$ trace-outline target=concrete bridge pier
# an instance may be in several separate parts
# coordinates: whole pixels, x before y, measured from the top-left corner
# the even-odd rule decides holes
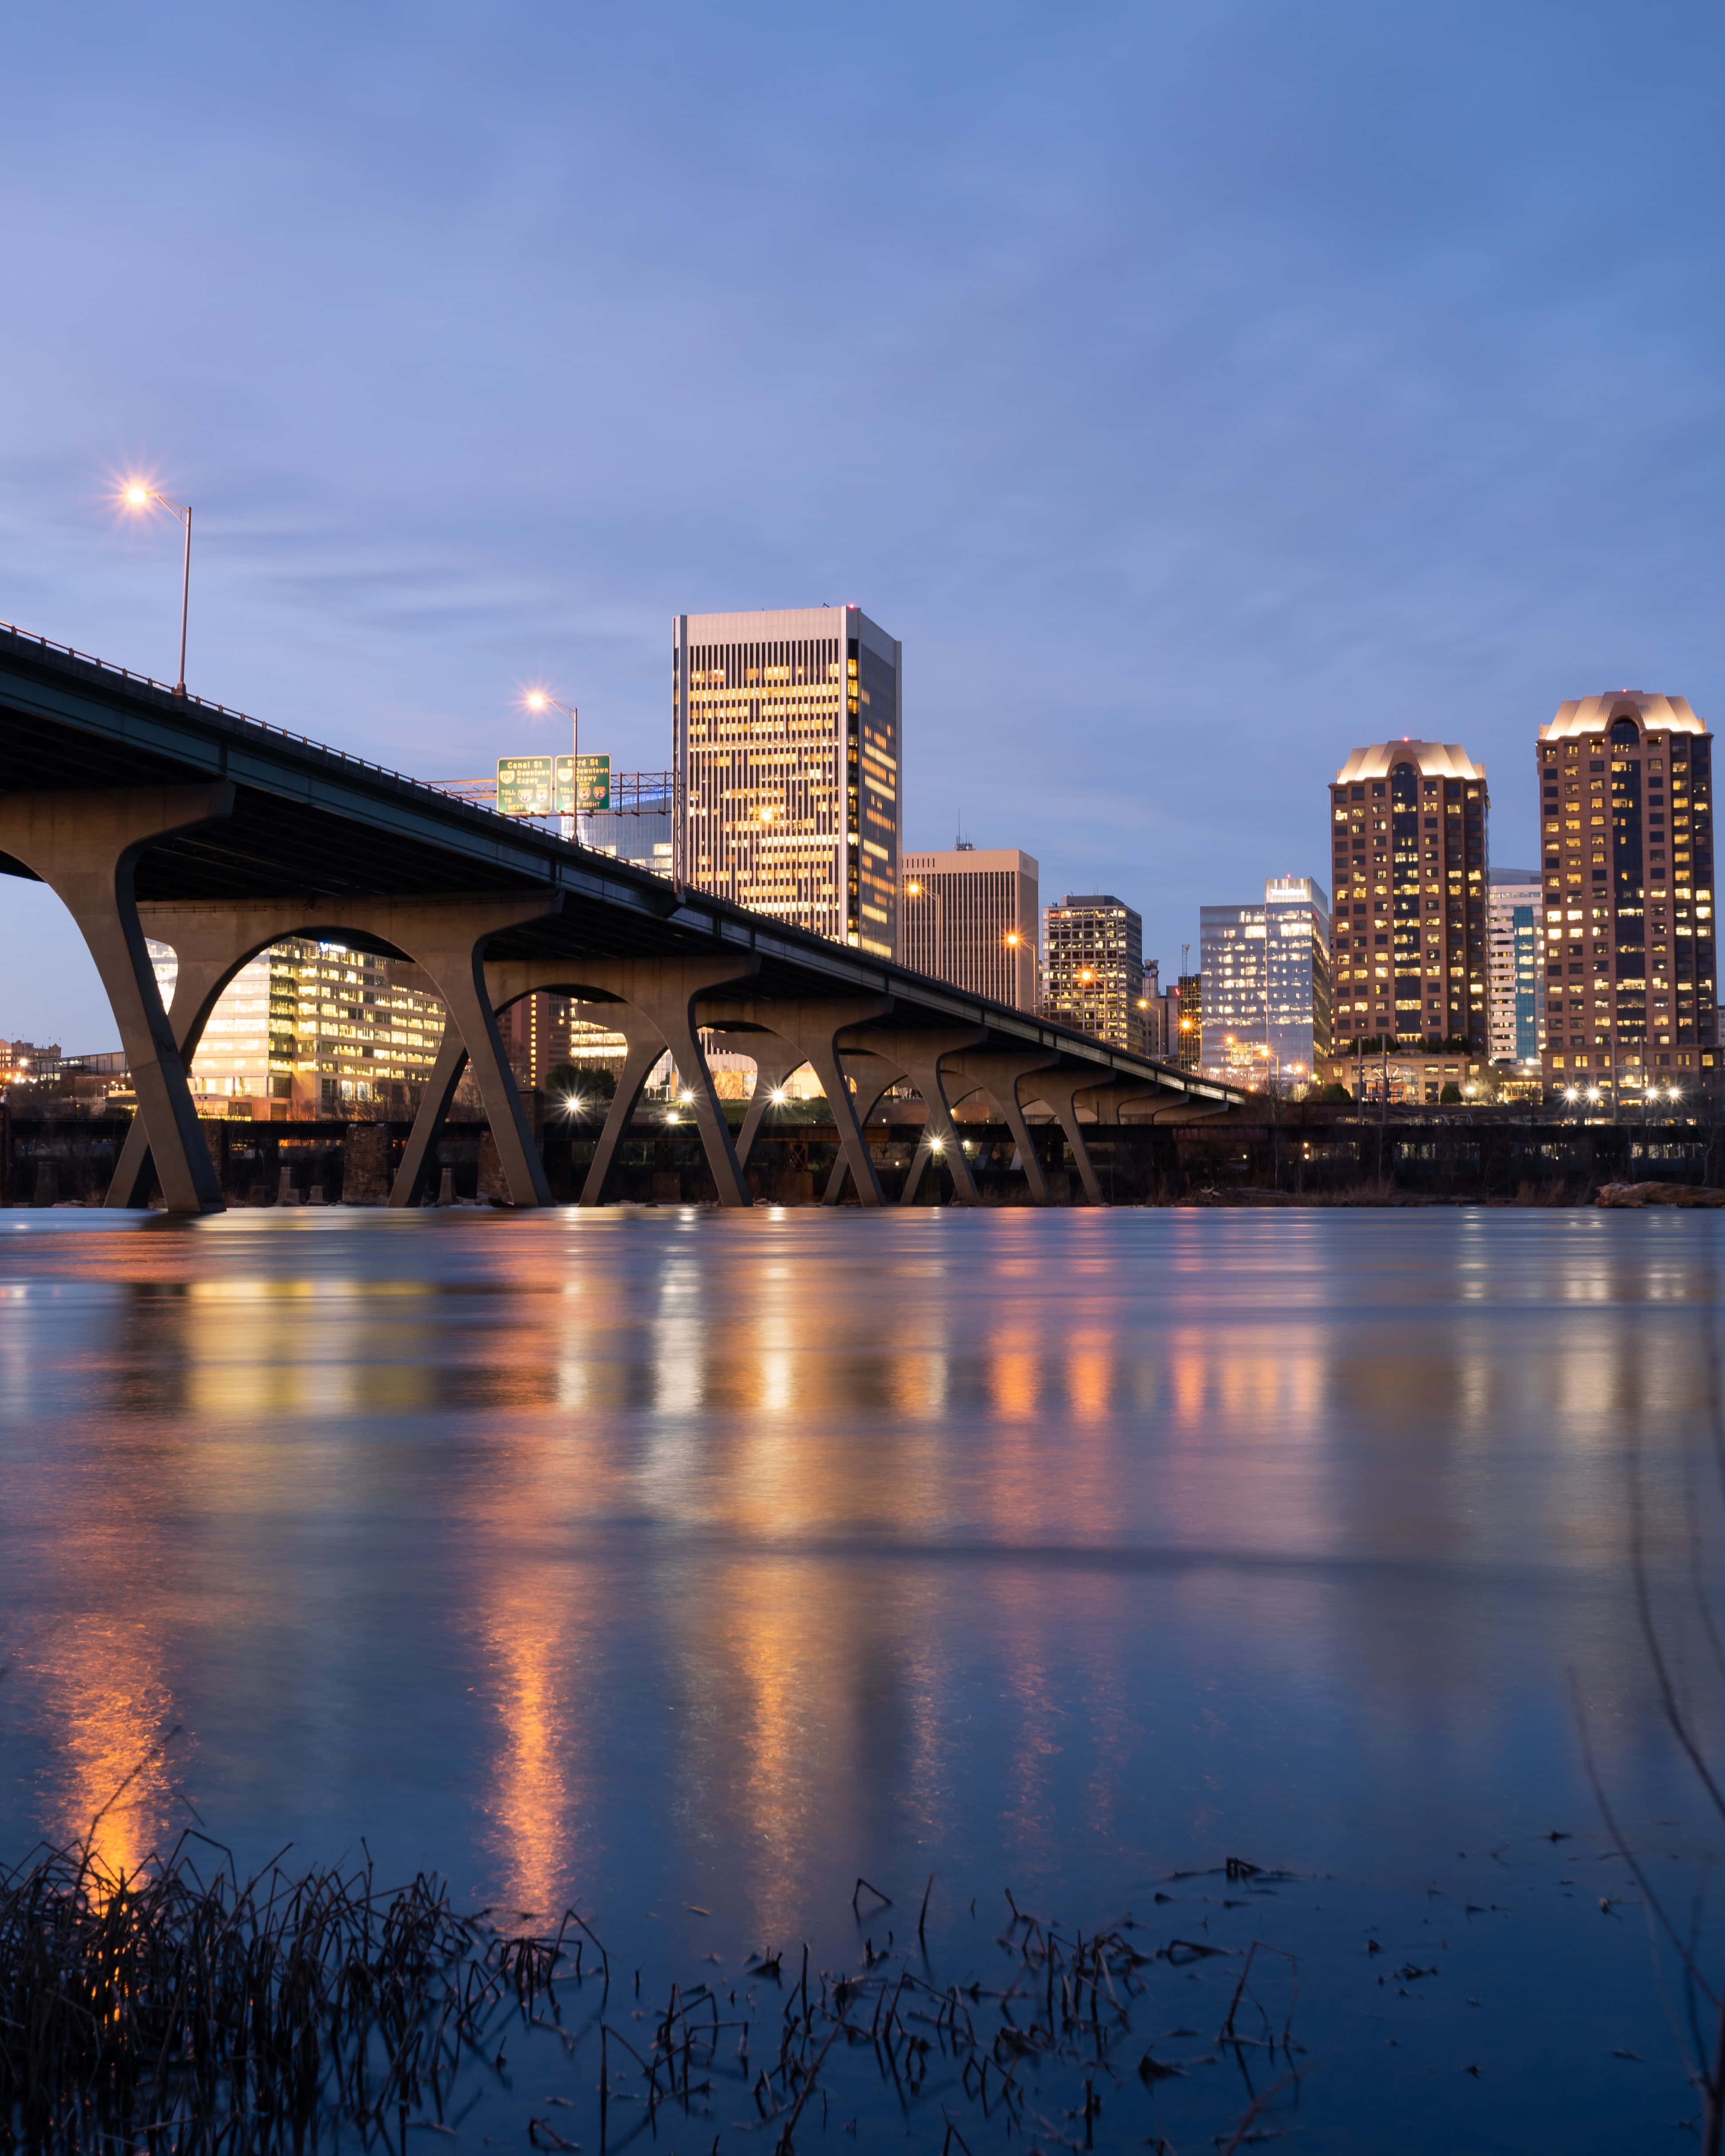
[[[710,1026],[731,1022],[759,1026],[776,1034],[814,1068],[832,1111],[843,1156],[847,1161],[862,1204],[878,1206],[885,1199],[858,1120],[843,1063],[843,1055],[869,1045],[862,1040],[841,1044],[840,1036],[887,1014],[892,1007],[889,997],[751,998],[708,1014],[706,1021]]]
[[[582,1003],[604,998],[608,1019],[628,1042],[625,1061],[579,1201],[584,1207],[603,1204],[619,1147],[654,1065],[669,1051],[695,1097],[696,1121],[722,1204],[745,1205],[750,1203],[726,1121],[698,1042],[695,1005],[719,985],[732,986],[752,978],[759,960],[747,955],[716,958],[614,959],[565,958],[504,959],[485,963],[482,998],[490,1033],[495,1036],[495,1014],[526,994],[547,990]],[[467,1058],[465,1030],[451,1012],[431,1081],[428,1084],[390,1199],[391,1206],[410,1206],[415,1199]],[[540,1158],[529,1134],[525,1142],[541,1196],[514,1202],[551,1203]],[[512,1080],[508,1080],[509,1097],[520,1110]],[[434,968],[432,985],[443,993]]]
[[[907,1028],[888,1034],[875,1031],[870,1037],[875,1051],[901,1065],[925,1104],[926,1122],[898,1201],[904,1206],[914,1203],[923,1173],[932,1159],[939,1158],[952,1176],[955,1201],[963,1205],[978,1203],[978,1194],[952,1117],[942,1072],[942,1058],[978,1045],[987,1036],[980,1028],[922,1032]]]
[[[488,999],[480,997],[488,1024],[480,1023],[471,983],[491,937],[509,928],[556,914],[561,897],[543,892],[501,898],[489,895],[429,900],[336,901],[321,893],[278,901],[217,902],[146,906],[140,912],[145,932],[173,945],[180,965],[174,992],[172,1029],[188,1061],[219,995],[241,967],[262,950],[291,936],[331,942],[352,938],[413,962],[453,1013],[390,1203],[409,1204],[425,1159],[470,1054],[469,1040],[478,1041],[475,1065],[513,1204],[549,1203],[549,1192],[527,1121],[505,1061]],[[147,1194],[147,1172],[155,1150],[156,1127],[143,1095],[106,1201],[110,1206],[137,1204]],[[466,1027],[453,1014],[466,1008]]]
[[[239,970],[262,950],[297,932],[305,921],[304,903],[298,901],[234,905],[218,901],[167,905],[141,903],[138,911],[146,937],[172,946],[177,969],[168,1016],[182,1066],[188,1074],[208,1022],[221,995]],[[148,1121],[141,1103],[127,1131],[104,1204],[113,1209],[137,1209],[146,1204],[156,1170]]]
[[[952,1058],[951,1070],[955,1076],[985,1089],[1001,1109],[1012,1135],[1033,1201],[1039,1205],[1050,1203],[1050,1194],[1046,1176],[1034,1146],[1019,1096],[1019,1082],[1028,1075],[1049,1069],[1057,1060],[1049,1054],[986,1054],[968,1050]],[[953,1095],[955,1103],[963,1095]]]
[[[1097,1074],[1093,1069],[1074,1071],[1042,1071],[1033,1081],[1032,1096],[1042,1099],[1055,1113],[1074,1158],[1089,1203],[1104,1208],[1109,1203],[1102,1190],[1076,1112],[1076,1096],[1097,1090]]]
[[[853,1104],[860,1129],[865,1134],[868,1121],[889,1089],[907,1075],[871,1050],[848,1050],[841,1059],[846,1078],[855,1086]],[[850,1173],[850,1159],[842,1147],[830,1172],[821,1203],[835,1205],[842,1198]]]
[[[509,927],[547,917],[560,910],[562,896],[547,894],[519,901],[423,901],[376,909],[388,921],[380,930],[385,940],[402,950],[430,977],[472,1065],[512,1206],[548,1206],[552,1199],[537,1147],[505,1055],[486,981],[485,951],[491,937]],[[459,1063],[435,1111],[439,1129],[461,1071]]]
[[[420,1101],[387,1203],[391,1209],[410,1208],[418,1202],[429,1161],[444,1127],[453,1096],[468,1061],[467,1050],[454,1022],[447,1019],[436,1060],[421,1094]]]
[[[629,1047],[624,1068],[581,1203],[602,1204],[606,1175],[653,1064],[668,1050],[685,1086],[693,1093],[694,1116],[721,1207],[746,1208],[752,1204],[737,1151],[697,1036],[701,1025],[723,1022],[697,1010],[716,990],[745,985],[758,970],[759,959],[750,953],[709,958],[677,957],[599,961],[583,967],[582,979],[618,997],[625,1008],[618,1016]]]
[[[59,793],[27,791],[0,799],[0,851],[21,862],[61,898],[82,932],[110,1002],[138,1101],[137,1116],[149,1135],[167,1205],[176,1213],[211,1213],[224,1208],[220,1183],[193,1104],[183,1060],[156,982],[135,894],[138,859],[151,844],[233,814],[234,786],[223,781],[193,785]]]
[[[736,1142],[738,1162],[745,1175],[757,1137],[770,1104],[771,1095],[807,1061],[803,1055],[777,1035],[762,1030],[723,1028],[739,1051],[753,1055],[757,1067],[756,1082]]]
[[[625,1034],[625,1059],[578,1204],[586,1208],[605,1204],[618,1149],[629,1126],[648,1077],[668,1048],[659,1029],[631,1006],[622,1006],[613,1022]]]

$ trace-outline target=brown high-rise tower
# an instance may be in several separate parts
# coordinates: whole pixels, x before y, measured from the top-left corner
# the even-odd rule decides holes
[[[1626,691],[1565,702],[1539,734],[1537,751],[1543,824],[1548,1027],[1545,1067],[1548,1084],[1601,1089],[1667,1081],[1686,1090],[1713,1090],[1717,1051],[1716,952],[1713,910],[1710,734],[1684,698]]]
[[[1332,785],[1334,899],[1332,921],[1332,1038],[1338,1055],[1362,1039],[1409,1047],[1424,1040],[1466,1043],[1469,1053],[1483,1056],[1486,1047],[1488,958],[1486,909],[1489,800],[1485,771],[1458,746],[1403,739],[1354,751]]]

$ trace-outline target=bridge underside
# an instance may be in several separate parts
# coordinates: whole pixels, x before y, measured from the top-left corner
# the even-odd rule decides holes
[[[1059,1118],[1090,1202],[1104,1202],[1083,1134],[1093,1122],[1222,1114],[1249,1096],[1158,1065],[628,867],[321,746],[0,629],[0,870],[49,884],[77,920],[108,992],[136,1091],[139,1110],[106,1202],[140,1204],[157,1179],[172,1210],[213,1210],[222,1204],[185,1075],[213,1007],[239,968],[270,944],[296,934],[343,942],[416,964],[450,1012],[444,1045],[422,1104],[392,1202],[413,1203],[456,1083],[472,1067],[513,1204],[549,1203],[545,1173],[498,1034],[496,1012],[542,988],[606,1006],[629,1050],[583,1201],[603,1203],[620,1142],[649,1070],[668,1050],[688,1093],[721,1204],[749,1204],[746,1167],[766,1094],[734,1137],[717,1100],[701,1037],[717,1032],[773,1080],[809,1064],[820,1080],[839,1132],[841,1159],[828,1194],[883,1203],[863,1127],[870,1101],[899,1081],[921,1094],[928,1122],[908,1194],[931,1161],[943,1160],[959,1200],[975,1198],[951,1111],[964,1097],[985,1091],[1014,1133],[1031,1198],[1050,1196],[1024,1126],[1024,1106],[1042,1101]],[[157,990],[146,936],[172,944],[180,963],[171,1016]]]

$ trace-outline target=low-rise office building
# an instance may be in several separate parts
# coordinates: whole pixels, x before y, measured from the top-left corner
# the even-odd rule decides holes
[[[295,938],[275,945],[239,970],[212,1011],[187,1075],[199,1113],[277,1121],[335,1116],[383,1117],[410,1115],[439,1050],[446,1014],[439,998],[395,977],[406,969],[390,961],[341,946]],[[149,951],[164,1000],[171,1004],[178,966],[171,946],[151,940]]]

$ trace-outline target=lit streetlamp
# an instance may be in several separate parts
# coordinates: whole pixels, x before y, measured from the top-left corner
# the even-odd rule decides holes
[[[122,498],[126,506],[134,511],[146,511],[152,501],[160,504],[182,522],[185,532],[182,619],[178,677],[173,694],[182,697],[186,695],[185,674],[193,511],[190,506],[176,504],[157,490],[136,480],[126,485]]]
[[[572,725],[572,758],[575,787],[578,788],[578,710],[575,706],[564,703],[542,690],[534,689],[525,694],[524,701],[528,711],[539,713],[549,707],[562,711],[569,716]],[[563,820],[566,826],[560,834],[566,838],[579,838],[578,811]],[[555,779],[553,775],[552,798],[555,801]]]

